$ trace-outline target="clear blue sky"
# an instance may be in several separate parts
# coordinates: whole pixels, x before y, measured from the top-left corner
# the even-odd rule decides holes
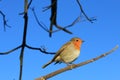
[[[86,42],[82,45],[81,54],[79,57],[74,63],[77,63],[90,59],[110,50],[111,49],[116,45],[120,45],[120,10],[119,12],[120,4],[120,0],[82,0],[81,2],[85,11],[89,17],[96,17],[98,21],[96,21],[92,24],[87,21],[83,21],[78,23],[69,29],[69,30],[73,32],[75,34],[70,35],[62,31],[53,34],[52,38],[49,38],[48,33],[44,31],[41,27],[39,27],[34,18],[31,10],[29,10],[29,24],[27,38],[27,44],[32,45],[30,46],[36,47],[45,46],[47,49],[47,51],[54,52],[58,50],[62,45],[68,41],[73,37],[79,37],[81,38]],[[65,72],[54,77],[49,79],[50,80],[104,80],[120,80],[120,49],[119,49],[114,52],[106,57],[99,60],[95,62],[81,67],[67,72]],[[23,12],[23,5],[24,1],[16,0],[11,0],[7,1],[3,0],[0,3],[0,10],[2,10],[6,15],[6,17],[8,21],[8,24],[13,27],[11,28],[7,28],[6,32],[3,31],[3,27],[2,18],[0,14],[0,52],[4,52],[12,49],[17,46],[21,44],[22,40],[23,30],[23,25],[24,25],[22,16],[18,15],[19,13]],[[32,50],[25,48],[24,59],[23,76],[23,80],[33,80],[43,75],[45,75],[58,69],[62,68],[66,66],[66,64],[55,65],[53,64],[44,69],[41,68],[45,63],[52,59],[53,55],[47,55],[42,53],[38,51]],[[19,76],[19,61],[20,49],[15,51],[8,55],[4,56],[0,55],[0,80],[18,80]],[[75,1],[76,0],[59,0],[58,15],[58,23],[62,26],[64,26],[70,24],[75,18],[79,16],[79,10],[78,6]],[[35,7],[36,12],[39,17],[40,21],[47,25],[49,28],[49,20],[48,18],[50,13],[49,10],[43,13],[42,8],[49,5],[50,4],[49,0],[33,0],[33,5],[32,3],[31,7]]]

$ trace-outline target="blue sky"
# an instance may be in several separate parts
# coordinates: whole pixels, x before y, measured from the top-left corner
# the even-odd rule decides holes
[[[62,45],[68,41],[73,37],[78,37],[82,38],[85,42],[82,46],[81,51],[81,53],[79,57],[74,63],[78,63],[92,58],[97,56],[103,53],[108,51],[118,44],[119,46],[120,44],[120,10],[119,12],[120,4],[119,6],[120,1],[118,0],[82,0],[81,2],[85,11],[89,17],[96,17],[97,19],[98,20],[91,24],[90,22],[86,21],[81,21],[72,27],[68,29],[74,33],[71,35],[66,33],[62,31],[57,32],[53,34],[52,38],[49,37],[47,32],[45,31],[40,27],[38,25],[33,16],[33,14],[31,10],[29,10],[29,20],[28,27],[27,40],[27,44],[28,44],[34,47],[38,47],[45,46],[47,50],[48,51],[52,52],[56,52]],[[89,64],[58,75],[54,77],[49,79],[50,80],[67,80],[71,79],[78,80],[120,80],[120,63],[119,65],[120,57],[120,51],[119,47],[116,51],[106,57],[99,60],[95,62]],[[0,52],[4,52],[12,49],[17,46],[21,44],[22,40],[23,30],[24,21],[22,17],[23,16],[17,15],[22,12],[23,12],[23,5],[24,1],[17,0],[13,1],[13,0],[6,1],[2,0],[0,3],[0,10],[2,10],[6,15],[7,20],[9,25],[13,27],[11,28],[6,28],[6,32],[2,31],[4,30],[3,27],[2,18],[0,15]],[[62,68],[66,66],[66,64],[55,65],[53,64],[44,69],[41,68],[44,64],[50,60],[51,60],[54,55],[47,55],[42,53],[38,51],[32,50],[25,48],[24,59],[23,76],[23,80],[33,80],[43,75],[45,75],[58,69]],[[19,76],[19,61],[20,49],[15,51],[8,55],[3,55],[5,56],[0,55],[0,80],[18,80]],[[79,16],[79,10],[78,6],[75,1],[76,0],[59,0],[58,9],[58,24],[62,26],[68,25],[69,24],[75,19]],[[41,22],[42,22],[49,27],[49,18],[48,18],[50,13],[49,10],[43,13],[42,8],[49,5],[50,3],[49,1],[43,0],[39,0],[41,1],[34,0],[32,5],[31,6],[31,7],[35,7],[35,10]]]

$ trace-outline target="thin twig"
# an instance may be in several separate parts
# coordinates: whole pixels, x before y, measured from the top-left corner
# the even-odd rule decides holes
[[[0,55],[6,55],[22,47],[21,46],[21,45],[9,51],[0,53]]]
[[[81,17],[78,17],[70,24],[64,27],[63,28],[57,25],[55,26],[59,29],[52,31],[50,31],[51,29],[49,31],[46,25],[44,23],[40,22],[35,12],[35,9],[33,8],[31,9],[36,20],[39,26],[44,30],[49,33],[51,32],[52,33],[62,30],[69,32],[71,34],[73,34],[69,31],[65,29],[71,27],[74,25],[78,22],[79,22],[80,18]],[[52,26],[53,22],[51,25]],[[51,27],[51,28],[52,28],[53,27]]]
[[[64,27],[61,27],[61,26],[57,24],[56,20],[57,16],[57,0],[51,0],[51,5],[45,8],[47,8],[47,9],[51,8],[51,13],[50,22],[50,26],[49,31],[45,24],[43,24],[39,21],[37,16],[34,10],[34,8],[32,8],[32,11],[39,26],[47,32],[48,32],[50,37],[52,36],[52,33],[62,30],[70,34],[71,34],[73,33],[65,28],[67,28],[72,26],[77,23],[80,19],[80,17],[78,17],[75,21],[74,19],[73,23]],[[56,30],[53,30],[53,26],[54,26],[59,29]]]
[[[30,0],[30,2],[28,3],[28,5],[26,6],[28,10],[30,7],[31,4],[31,5],[33,0]],[[21,13],[19,13],[19,15],[24,15],[25,12],[21,12]],[[24,11],[26,11],[24,10]],[[28,1],[27,1],[28,2]],[[26,2],[25,3],[26,3]],[[24,8],[25,9],[25,8]]]
[[[50,31],[46,28],[40,23],[38,18],[35,12],[34,8],[32,8],[32,11],[37,22],[40,27],[47,32],[48,32]]]
[[[62,28],[65,29],[71,27],[80,21],[80,17],[77,17],[72,23]],[[52,31],[52,33],[56,32],[61,30],[62,29],[59,29]]]
[[[46,50],[45,49],[32,47],[28,45],[26,45],[26,47],[33,50],[37,50],[43,53],[48,54],[55,54],[55,52],[46,52]]]
[[[6,27],[12,28],[10,27],[12,26],[8,25],[5,14],[1,11],[0,12],[0,13],[3,17],[3,21],[4,31],[6,31]]]
[[[28,6],[27,9],[29,9],[30,5],[31,5],[33,0],[30,0],[29,4],[28,2]]]
[[[89,63],[93,62],[106,56],[110,54],[116,50],[117,48],[118,50],[118,45],[117,45],[109,51],[105,53],[101,54],[101,55],[86,61],[82,62],[78,64],[73,64],[64,68],[58,70],[50,73],[46,75],[36,79],[37,80],[47,80],[47,79],[59,74],[66,71],[79,67],[83,66]]]
[[[59,29],[60,30],[62,30],[70,34],[72,34],[72,32],[68,30],[67,29],[60,26],[56,24],[55,27]]]
[[[65,28],[71,27],[80,21],[80,17],[77,17],[71,24],[64,27]]]
[[[95,20],[97,19],[93,18],[92,19],[87,16],[83,9],[81,4],[79,0],[76,0],[79,6],[81,11],[85,17],[89,22],[93,23],[94,19]]]
[[[56,0],[52,3],[52,4],[48,6],[43,8],[43,12],[44,12],[49,9],[55,4]]]

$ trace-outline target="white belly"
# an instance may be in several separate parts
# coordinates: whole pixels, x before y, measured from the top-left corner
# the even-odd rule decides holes
[[[69,63],[73,61],[79,56],[80,52],[79,50],[76,50],[72,48],[68,48],[68,49],[63,51],[60,55],[60,57],[63,61],[64,62]]]

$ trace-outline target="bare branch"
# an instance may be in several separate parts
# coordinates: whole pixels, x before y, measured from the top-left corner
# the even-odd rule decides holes
[[[35,12],[35,9],[33,8],[31,9],[38,24],[42,29],[49,33],[53,33],[58,31],[63,30],[71,34],[72,34],[70,31],[66,30],[66,28],[71,27],[78,22],[79,22],[80,18],[81,17],[77,17],[71,24],[64,27],[63,28],[57,25],[54,25],[59,29],[52,31],[50,31],[51,29],[49,31],[46,25],[39,21],[37,16]],[[52,24],[50,25],[52,26]],[[51,27],[51,28],[52,28],[53,27]]]
[[[59,29],[53,31],[49,31],[46,25],[39,21],[34,9],[33,7],[32,10],[32,11],[37,22],[40,27],[44,30],[49,33],[51,32],[52,33],[62,30],[63,30],[71,34],[72,34],[70,31],[66,30],[66,28],[71,27],[78,22],[79,22],[80,18],[81,17],[77,17],[71,24],[64,27],[63,28],[57,25],[55,26]],[[52,24],[50,25],[52,26]],[[51,28],[52,28],[53,27],[51,27]]]
[[[48,32],[50,31],[46,28],[44,27],[46,26],[44,26],[40,23],[36,14],[34,8],[32,8],[32,11],[37,22],[40,27],[47,32]]]
[[[30,8],[30,5],[32,4],[32,0],[30,0],[29,4],[26,6],[27,7],[26,9],[28,10]],[[25,12],[21,12],[21,13],[19,13],[19,15],[24,15]],[[28,1],[24,3],[28,3]],[[25,8],[24,9],[25,9]],[[25,11],[25,10],[24,10]]]
[[[73,22],[73,23],[67,26],[63,27],[61,27],[61,26],[57,24],[57,19],[56,21],[57,17],[57,0],[51,0],[51,5],[47,7],[46,7],[45,11],[46,10],[50,8],[51,8],[51,13],[50,22],[50,26],[49,31],[46,26],[47,25],[45,25],[40,22],[39,21],[36,14],[34,10],[34,7],[32,10],[36,20],[40,27],[42,27],[46,32],[50,32],[49,33],[50,38],[52,35],[52,33],[62,30],[70,34],[71,34],[73,33],[66,29],[66,28],[70,27],[77,23],[80,19],[80,17],[79,17],[74,21]],[[92,19],[88,18],[83,9],[81,4],[80,4],[79,0],[77,0],[77,2],[79,6],[82,13],[88,21],[93,22],[91,21],[96,20],[94,18]],[[59,29],[57,30],[53,30],[53,26],[55,26],[55,27]]]
[[[23,67],[23,63],[24,51],[26,43],[26,38],[28,25],[28,0],[24,0],[24,27],[23,36],[22,47],[20,55],[19,59],[20,57],[20,67],[19,80],[22,80],[22,75]]]
[[[22,49],[21,50],[19,60],[20,58],[20,67],[19,76],[19,80],[22,80],[22,76],[23,68],[23,63],[24,51],[25,48],[24,45],[22,45]]]
[[[76,23],[80,21],[80,17],[77,17],[72,23],[62,28],[63,29],[65,29],[71,27],[76,24]],[[52,31],[55,32],[62,30],[60,29],[56,30]],[[68,33],[73,34],[71,32]]]
[[[71,24],[64,27],[65,28],[71,27],[80,21],[80,17],[77,17]]]
[[[52,31],[53,27],[54,26],[60,30],[62,30],[68,33],[72,34],[72,32],[71,32],[66,29],[61,27],[62,26],[57,25],[56,19],[57,13],[57,0],[51,0],[51,5],[44,8],[46,9],[42,10],[45,11],[51,8],[51,15],[50,22],[51,20],[50,27],[49,34],[50,38],[52,35],[53,29]],[[58,31],[57,29],[56,31]],[[47,31],[48,31],[48,30],[47,29]]]
[[[7,27],[11,28],[12,27],[8,25],[5,14],[1,11],[0,12],[0,13],[3,17],[3,21],[4,31],[6,31],[6,27]]]
[[[43,8],[43,12],[44,12],[49,9],[55,4],[56,0],[52,3],[52,4],[48,6]]]
[[[60,30],[62,30],[70,34],[71,34],[73,33],[67,30],[67,29],[60,26],[56,24],[55,27],[59,29]]]
[[[72,34],[70,31],[66,30],[66,28],[71,27],[78,22],[79,22],[80,18],[81,17],[77,17],[71,24],[64,27],[63,28],[57,25],[55,25],[58,29],[53,31],[50,31],[51,29],[49,31],[46,25],[39,21],[37,16],[35,12],[35,10],[36,9],[32,8],[32,11],[37,22],[40,27],[44,30],[49,33],[53,33],[61,30],[65,31],[71,34]],[[51,26],[54,26],[52,25],[52,23]],[[51,27],[51,28],[52,28],[52,27]]]
[[[81,4],[79,0],[76,0],[79,6],[81,11],[85,17],[89,22],[94,23],[92,22],[97,19],[93,18],[89,18],[84,11]]]
[[[22,47],[20,46],[17,47],[11,50],[6,52],[0,53],[0,55],[6,55]]]
[[[57,0],[51,0],[51,4],[53,4],[51,8],[51,17],[50,17],[50,32],[49,32],[49,36],[51,37],[52,36],[52,29],[53,29],[53,25],[56,25],[56,16],[57,16]],[[53,3],[54,3],[54,4]]]
[[[68,30],[64,28],[63,28],[57,24],[57,19],[56,21],[57,17],[57,0],[51,0],[52,8],[51,6],[51,11],[50,24],[50,28],[49,32],[50,30],[49,34],[50,38],[52,35],[53,29],[52,31],[53,27],[54,26],[59,29],[64,31],[70,34],[71,34],[73,33]]]
[[[36,79],[37,80],[47,80],[47,79],[59,74],[66,71],[79,67],[83,66],[89,63],[93,62],[106,56],[110,54],[116,50],[117,48],[118,50],[118,46],[117,44],[114,48],[107,52],[103,54],[101,54],[101,55],[86,61],[82,62],[78,64],[73,64],[64,68],[58,70],[50,73],[46,75]]]
[[[65,29],[71,27],[76,24],[76,23],[80,21],[80,17],[77,17],[72,23],[62,28],[63,29]],[[52,31],[52,33],[62,30],[60,29]],[[71,32],[71,34],[72,34],[72,33]]]
[[[33,0],[30,0],[29,4],[28,5],[27,9],[29,9],[30,5],[31,5]]]
[[[43,53],[48,54],[55,54],[55,52],[45,52],[47,51],[43,48],[38,48],[32,47],[28,45],[26,45],[26,47],[33,50],[37,50]]]

